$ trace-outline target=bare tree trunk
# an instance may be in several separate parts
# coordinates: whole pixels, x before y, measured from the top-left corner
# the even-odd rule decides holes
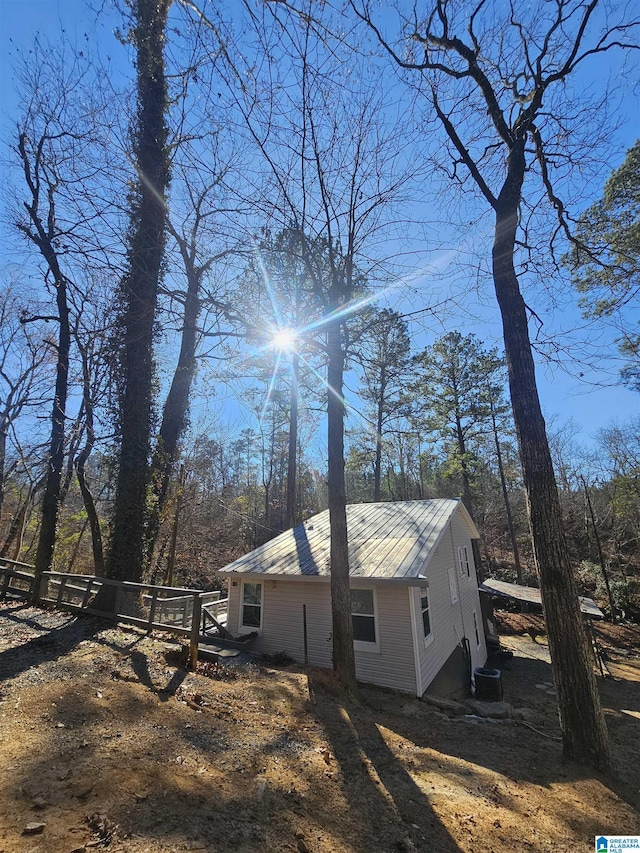
[[[45,257],[49,256],[48,261],[51,269],[58,269],[58,274],[55,278],[56,297],[59,325],[57,352],[55,392],[51,418],[51,433],[47,477],[42,506],[42,518],[35,563],[34,598],[38,598],[42,573],[52,568],[59,509],[64,457],[65,420],[68,385],[69,360],[71,339],[66,289],[66,281],[60,272],[55,254],[51,246],[47,244],[44,248]]]
[[[25,499],[20,505],[12,520],[7,536],[0,552],[0,557],[5,557],[11,553],[11,559],[18,560],[22,547],[28,509],[34,494],[34,488],[30,487]],[[15,543],[13,551],[11,551],[11,545]]]
[[[357,692],[351,613],[345,479],[344,466],[344,410],[343,389],[344,353],[342,346],[340,322],[335,320],[329,324],[327,335],[329,356],[328,367],[328,497],[330,520],[331,595],[333,626],[333,666],[343,687],[354,697]]]
[[[496,204],[496,223],[492,257],[494,282],[502,318],[512,406],[520,452],[535,561],[538,569],[553,669],[558,696],[565,757],[606,770],[610,762],[608,735],[598,695],[587,638],[579,607],[576,587],[566,545],[560,503],[537,388],[525,306],[514,268],[514,255],[519,204],[525,171],[524,138],[513,143],[508,162],[508,175]]]
[[[376,426],[376,439],[374,469],[374,502],[379,502],[381,499],[381,472],[382,450],[382,434],[384,410],[385,369],[383,364],[382,368],[380,396],[378,400]]]
[[[508,493],[506,480],[495,414],[493,400],[490,400],[492,424],[492,428],[494,439],[500,480],[507,519],[508,528],[514,559],[518,584],[522,585],[524,581],[515,531],[511,506]]]
[[[264,506],[263,510],[264,514],[264,523],[265,527],[271,527],[271,513],[270,509],[271,493],[271,476],[264,485]]]
[[[292,382],[291,387],[288,445],[287,480],[286,505],[286,528],[294,528],[298,518],[296,497],[297,493],[297,463],[298,429],[299,381],[299,356],[297,352],[292,352],[291,357],[292,362],[291,367]]]
[[[5,471],[6,451],[6,445],[10,422],[7,409],[5,409],[0,416],[0,522],[2,519],[2,514],[4,499]]]
[[[617,620],[613,598],[610,585],[609,576],[603,554],[599,533],[597,528],[595,516],[588,488],[585,479],[581,476],[580,478],[582,482],[588,507],[597,547],[601,569],[607,592],[609,603],[611,618],[612,622],[615,624]]]
[[[185,300],[181,343],[178,361],[164,407],[158,442],[152,465],[152,475],[155,494],[155,500],[150,513],[147,537],[147,567],[150,566],[164,507],[166,502],[172,470],[178,456],[178,444],[187,424],[191,388],[196,371],[197,325],[201,307],[199,295],[204,270],[196,267],[185,241],[173,232],[178,243],[184,261],[187,278],[187,290]]]
[[[23,203],[28,214],[31,227],[18,223],[19,228],[37,247],[45,261],[55,290],[58,330],[55,390],[51,418],[51,428],[45,490],[42,505],[42,516],[36,556],[33,596],[37,600],[43,572],[51,569],[53,558],[59,510],[64,454],[65,424],[71,335],[67,294],[67,280],[61,269],[55,243],[55,184],[47,182],[42,186],[42,139],[38,147],[34,163],[30,161],[28,150],[29,141],[25,133],[20,133],[18,147],[25,179],[31,194],[31,201]],[[46,224],[40,211],[41,195],[46,188]]]
[[[87,482],[86,473],[86,465],[95,443],[94,414],[93,399],[91,394],[89,364],[86,349],[76,335],[76,342],[81,356],[83,383],[83,405],[85,416],[86,439],[85,444],[76,461],[76,473],[84,504],[92,539],[92,550],[95,576],[104,576],[105,568],[100,523],[93,496]]]
[[[83,537],[89,524],[89,520],[86,518],[81,528],[73,548],[68,564],[66,568],[69,573],[73,573],[73,568],[79,555],[81,543]]]
[[[419,495],[420,499],[424,499],[425,492],[424,483],[424,469],[421,446],[420,441],[418,436],[418,459],[419,481]]]
[[[466,443],[459,415],[457,411],[455,417],[456,438],[463,484],[463,502],[472,519],[474,518],[473,504],[468,466],[466,458]]]
[[[475,519],[470,482],[469,470],[466,455],[466,443],[459,413],[456,411],[456,437],[462,475],[463,487],[463,496],[462,501],[474,523]],[[478,583],[482,582],[484,575],[484,570],[482,560],[479,540],[475,539],[471,540],[472,551]]]

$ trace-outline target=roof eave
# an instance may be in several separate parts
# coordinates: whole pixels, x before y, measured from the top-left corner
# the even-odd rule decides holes
[[[216,574],[221,577],[232,578],[249,578],[261,579],[265,581],[298,582],[313,582],[330,583],[330,575],[315,575],[277,574],[273,572],[255,572],[235,570],[227,571],[220,571]],[[356,576],[350,575],[350,584],[406,586],[422,586],[427,579],[424,575],[420,575],[412,577],[378,577]]]

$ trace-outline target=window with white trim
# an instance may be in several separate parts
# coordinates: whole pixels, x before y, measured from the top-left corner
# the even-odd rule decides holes
[[[419,587],[419,596],[421,615],[421,620],[424,642],[425,646],[429,644],[433,637],[432,633],[428,585]]]
[[[449,583],[451,604],[457,603],[458,599],[458,593],[456,577],[455,569],[454,565],[448,568],[448,579]]]
[[[248,582],[243,582],[242,589],[241,612],[241,627],[256,630],[261,628],[262,622],[263,587],[262,583]]]
[[[467,575],[467,577],[471,577],[470,560],[467,545],[463,546],[458,546],[457,550],[458,554],[459,571],[461,576]]]
[[[358,647],[367,649],[367,643],[371,649],[378,644],[378,631],[374,589],[351,589],[351,613],[354,643]]]

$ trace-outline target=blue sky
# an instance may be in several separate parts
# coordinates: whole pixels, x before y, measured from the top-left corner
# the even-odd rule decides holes
[[[54,40],[61,26],[70,38],[84,46],[86,36],[97,44],[102,54],[111,56],[116,67],[126,64],[125,50],[113,36],[112,28],[120,22],[111,9],[109,0],[90,0],[92,6],[104,9],[99,20],[82,0],[0,0],[0,139],[4,145],[13,131],[12,115],[19,106],[21,95],[15,88],[11,70],[18,50],[28,50],[36,33],[41,32]],[[546,417],[559,416],[561,420],[572,419],[581,427],[580,441],[588,444],[597,430],[614,420],[622,421],[640,412],[640,395],[611,382],[613,364],[608,358],[616,355],[610,336],[603,333],[601,344],[601,371],[585,371],[566,360],[568,371],[538,360],[538,382]],[[459,312],[442,326],[434,324],[414,336],[414,344],[419,347],[428,344],[434,337],[453,327],[465,333],[473,332],[490,345],[500,340],[500,327],[491,292],[476,297],[466,296]],[[610,164],[613,169],[621,162],[625,151],[640,135],[638,66],[625,68],[618,82],[618,94],[624,93],[621,127],[616,140],[619,158]],[[410,312],[422,307],[427,294],[432,292],[433,280],[428,271],[423,277],[417,276],[409,291],[403,290],[389,297],[390,304],[402,312]],[[574,299],[565,299],[562,306],[553,311],[535,305],[548,329],[571,328],[581,321]],[[432,252],[425,255],[442,276],[438,285],[444,294],[449,292],[450,284],[447,279],[448,259],[451,255],[450,251]],[[229,417],[239,425],[240,413],[234,405],[228,404]],[[6,224],[4,220],[0,225],[0,238],[6,247]],[[601,192],[601,185],[589,189],[594,201]],[[582,371],[591,382],[580,381],[576,376]],[[10,259],[0,254],[0,269]]]

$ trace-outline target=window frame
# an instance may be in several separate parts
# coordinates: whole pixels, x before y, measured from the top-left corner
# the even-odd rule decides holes
[[[417,586],[418,629],[422,638],[425,649],[434,641],[433,620],[433,614],[430,596],[429,584],[427,580],[426,585]],[[425,609],[428,614],[429,620],[429,635],[424,635],[424,617]],[[423,590],[426,590],[427,608],[422,608]]]
[[[471,565],[469,555],[469,551],[467,545],[459,545],[457,549],[458,557],[459,571],[460,577],[468,576],[466,577],[471,578]]]
[[[365,616],[374,619],[374,624],[375,642],[353,639],[354,651],[361,652],[378,653],[380,650],[380,637],[378,612],[377,591],[375,586],[367,587],[360,586],[351,588],[350,593],[350,600],[353,592],[362,591],[371,591],[373,600],[373,614],[367,614],[358,613],[354,614],[351,602],[350,603],[350,613],[352,620],[352,630],[353,628],[353,616]]]
[[[238,629],[239,633],[250,633],[256,630],[259,634],[262,632],[264,611],[264,581],[260,580],[244,580],[243,578],[240,589],[239,615],[238,622]],[[259,626],[244,624],[244,613],[245,601],[244,601],[245,587],[248,585],[256,586],[260,588],[260,601],[259,605],[248,605],[254,607],[258,606],[260,609],[260,622]]]

